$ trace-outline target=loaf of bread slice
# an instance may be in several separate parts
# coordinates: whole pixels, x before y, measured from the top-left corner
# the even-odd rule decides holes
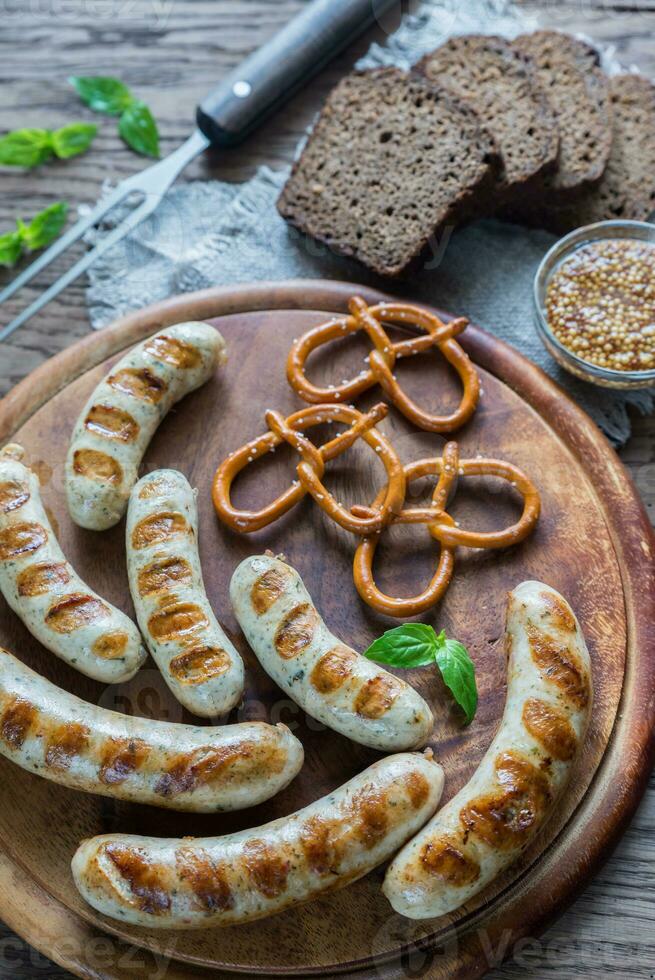
[[[474,110],[450,93],[421,77],[392,67],[351,73],[333,89],[278,200],[278,210],[288,222],[344,255],[355,257],[380,275],[397,276],[414,264],[446,226],[456,225],[470,209],[472,202],[491,190],[500,164],[492,139],[481,127]]]
[[[433,82],[443,85],[459,97],[469,101],[497,145],[503,164],[503,170],[498,185],[498,203],[505,197],[515,197],[541,185],[542,176],[555,167],[558,150],[558,129],[556,120],[546,96],[538,83],[533,63],[506,39],[492,35],[466,35],[452,38],[418,62],[415,69]]]
[[[588,44],[570,35],[555,31],[541,30],[529,34],[521,35],[512,43],[515,48],[532,59],[539,82],[553,110],[559,129],[559,149],[556,170],[544,178],[544,188],[550,203],[565,203],[600,179],[608,159],[612,140],[612,119],[608,78],[599,66],[599,53]]]
[[[512,216],[514,220],[562,234],[581,226],[608,219],[647,220],[655,209],[655,85],[643,75],[625,74],[610,77],[610,94],[613,117],[613,138],[609,158],[600,182],[569,206],[555,207],[542,200]]]

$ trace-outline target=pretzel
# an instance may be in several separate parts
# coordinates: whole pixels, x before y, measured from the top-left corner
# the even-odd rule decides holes
[[[452,432],[470,419],[476,409],[480,389],[478,375],[470,359],[455,338],[468,326],[468,320],[460,318],[444,323],[435,315],[421,308],[402,303],[384,303],[368,307],[361,297],[353,297],[349,302],[350,315],[338,317],[310,330],[294,342],[287,358],[287,380],[299,396],[309,403],[350,402],[378,383],[396,408],[419,428],[435,432]],[[447,415],[436,415],[428,413],[407,396],[398,383],[393,372],[395,361],[430,349],[436,347],[458,373],[463,385],[463,393],[458,409]],[[369,368],[354,378],[339,385],[322,388],[310,383],[305,374],[306,361],[312,351],[333,340],[346,336],[362,329],[372,341],[373,349],[368,356]],[[422,328],[425,334],[392,343],[383,326],[383,320],[398,325],[409,325]]]
[[[379,536],[365,538],[359,543],[354,557],[353,570],[355,584],[360,597],[372,608],[392,616],[413,616],[424,612],[440,600],[448,587],[453,573],[455,548],[459,545],[487,549],[502,548],[522,541],[533,529],[539,516],[540,502],[538,491],[527,477],[514,465],[501,460],[479,458],[459,461],[459,448],[454,441],[445,446],[442,458],[420,460],[404,467],[407,487],[415,480],[428,475],[438,476],[430,507],[404,508],[391,516],[390,524],[424,523],[430,534],[442,547],[437,568],[427,588],[416,596],[405,598],[392,597],[379,590],[374,580],[372,567]],[[488,475],[502,478],[510,482],[523,497],[523,513],[517,522],[504,530],[491,532],[475,532],[459,528],[445,510],[449,496],[455,492],[458,476]],[[376,509],[384,498],[384,488],[377,496],[371,508],[353,506],[353,513],[363,518]]]
[[[346,405],[321,405],[301,410],[285,418],[277,412],[268,410],[265,414],[268,431],[229,455],[218,468],[214,477],[212,492],[214,506],[220,519],[235,531],[249,533],[267,526],[289,511],[308,493],[323,510],[339,525],[356,534],[365,535],[381,530],[403,505],[405,494],[405,479],[403,467],[393,447],[385,437],[373,427],[388,414],[388,405],[380,403],[364,414]],[[345,509],[326,488],[322,482],[326,463],[345,452],[360,437],[377,453],[386,470],[387,480],[375,510],[364,508],[365,513],[357,516]],[[248,465],[284,442],[292,446],[302,458],[296,468],[297,480],[273,501],[258,511],[238,510],[231,503],[232,480]],[[328,422],[348,423],[349,428],[318,448],[304,434],[304,429]]]

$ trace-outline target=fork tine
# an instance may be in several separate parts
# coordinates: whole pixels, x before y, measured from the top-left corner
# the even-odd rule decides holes
[[[143,201],[130,212],[121,223],[67,271],[41,295],[4,328],[0,328],[0,342],[4,340],[89,267],[96,259],[133,229],[156,208],[165,193],[181,171],[188,163],[209,146],[209,141],[197,128],[187,140],[168,156],[137,174],[122,181],[108,198],[99,204],[88,217],[79,221],[0,293],[0,303],[11,296],[83,235],[86,230],[99,221],[106,213],[134,191],[145,196]]]
[[[130,193],[129,189],[119,186],[108,198],[97,205],[88,217],[80,219],[51,246],[36,259],[18,276],[0,292],[0,304],[9,298],[23,286],[29,282],[85,233],[90,228]]]
[[[105,237],[91,250],[65,272],[33,302],[29,305],[12,321],[0,330],[0,342],[4,341],[17,329],[86,270],[99,257],[132,230],[155,209],[161,199],[161,195],[151,195],[134,210],[111,232]]]

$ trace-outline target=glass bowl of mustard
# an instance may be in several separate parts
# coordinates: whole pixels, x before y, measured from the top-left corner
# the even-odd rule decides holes
[[[544,345],[559,364],[569,372],[585,380],[606,387],[629,389],[655,386],[655,224],[635,221],[611,220],[582,227],[560,239],[544,256],[535,275],[533,297],[536,328]]]

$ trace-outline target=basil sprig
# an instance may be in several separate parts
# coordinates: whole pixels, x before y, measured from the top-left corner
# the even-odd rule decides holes
[[[139,154],[157,158],[160,156],[158,127],[147,104],[135,97],[124,83],[115,78],[103,76],[90,76],[88,77],[72,77],[68,80],[74,86],[80,97],[92,110],[108,115],[119,116],[119,133],[122,139]]]
[[[0,265],[12,267],[17,262],[24,250],[33,251],[45,247],[59,235],[65,225],[67,212],[67,205],[61,201],[42,210],[28,224],[18,218],[16,222],[16,230],[0,236]]]
[[[474,665],[465,646],[456,640],[447,638],[444,629],[437,635],[430,625],[418,623],[408,623],[385,632],[365,651],[364,656],[376,662],[402,668],[413,668],[436,663],[445,684],[464,713],[467,726],[473,719],[477,710],[478,697]]]
[[[13,131],[0,138],[0,165],[32,168],[55,156],[61,159],[66,159],[87,151],[97,132],[97,125],[85,123],[72,123],[55,130],[32,128],[26,128]]]

